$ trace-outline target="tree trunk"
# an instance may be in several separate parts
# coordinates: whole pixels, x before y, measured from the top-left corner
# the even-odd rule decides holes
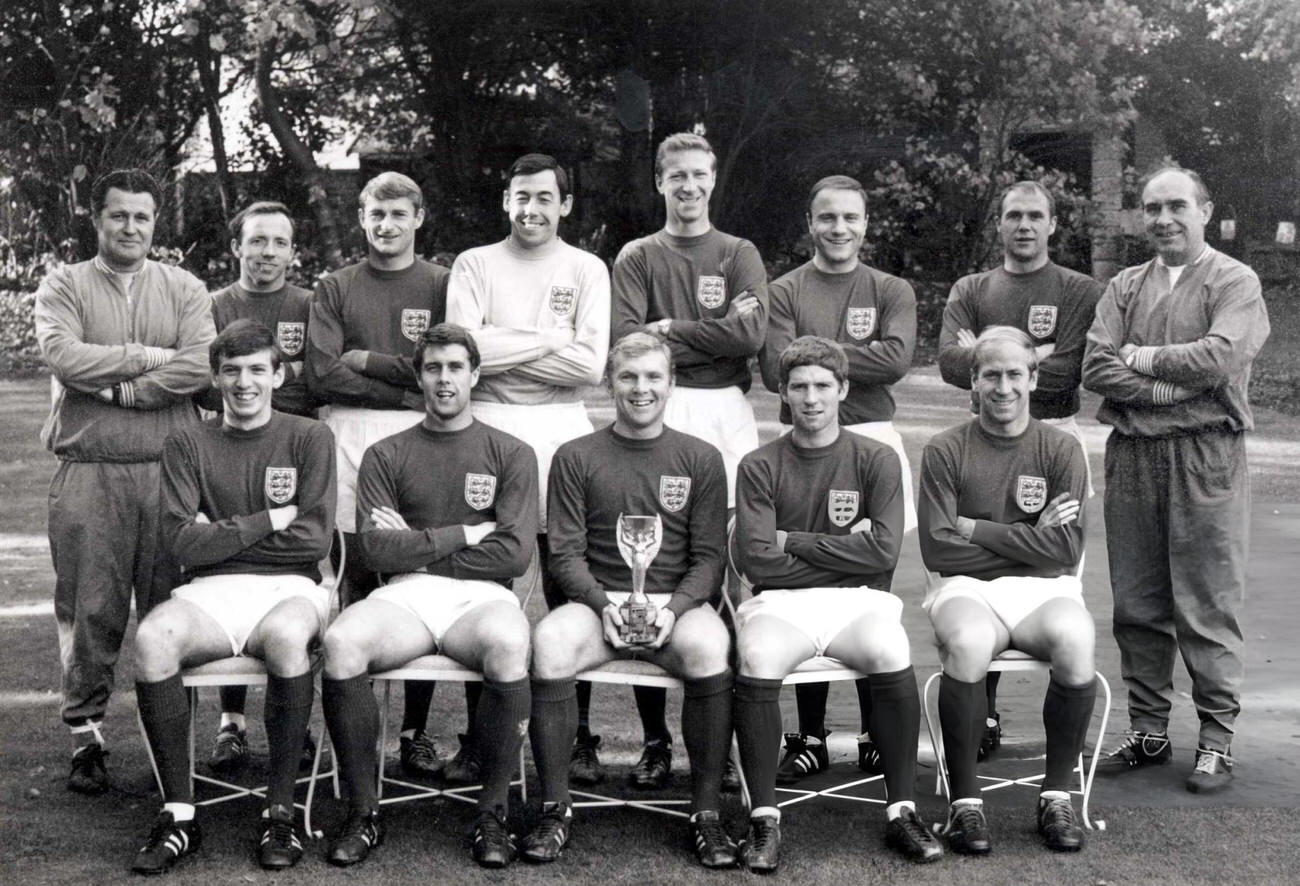
[[[209,32],[205,26],[195,38],[196,59],[203,100],[213,151],[213,158],[223,218],[227,220],[231,217],[231,203],[233,194],[220,111],[220,77],[221,55],[213,52],[209,43]]]
[[[340,267],[343,262],[337,225],[328,197],[325,173],[317,166],[311,149],[297,136],[279,104],[279,100],[271,81],[272,68],[275,58],[275,43],[268,43],[259,49],[256,63],[255,78],[256,88],[264,117],[285,156],[298,168],[308,185],[308,197],[317,225],[318,244],[328,267]]]

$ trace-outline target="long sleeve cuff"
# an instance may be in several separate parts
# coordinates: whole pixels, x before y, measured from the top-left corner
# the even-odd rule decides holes
[[[166,350],[162,348],[151,346],[144,346],[146,364],[145,371],[149,371],[165,365],[168,361],[168,355]]]
[[[134,408],[136,400],[136,395],[133,383],[129,381],[123,381],[114,386],[114,391],[116,395],[116,400],[119,405],[124,408]]]
[[[1154,405],[1171,406],[1177,402],[1176,391],[1177,387],[1174,383],[1165,381],[1155,381],[1153,386],[1152,397]]]
[[[1128,362],[1129,367],[1135,371],[1148,376],[1154,375],[1154,363],[1159,348],[1154,346],[1141,346],[1131,353]]]

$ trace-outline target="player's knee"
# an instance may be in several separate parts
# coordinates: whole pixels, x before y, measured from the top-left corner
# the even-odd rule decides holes
[[[977,625],[959,625],[951,627],[940,636],[940,647],[945,672],[962,681],[971,682],[982,678],[995,654],[995,638],[992,631]]]
[[[361,637],[347,626],[336,623],[325,634],[323,642],[325,676],[331,679],[347,679],[366,672],[369,664],[369,657]]]
[[[572,676],[577,669],[576,650],[578,643],[568,619],[558,616],[549,616],[541,621],[533,631],[531,647],[532,673],[536,678],[549,680]]]
[[[308,658],[308,649],[318,630],[314,617],[310,620],[297,617],[285,617],[276,619],[263,626],[263,638],[264,656],[268,669],[273,673],[284,675],[286,669],[297,671]]]
[[[157,609],[138,626],[136,637],[136,663],[140,678],[147,682],[155,682],[165,678],[179,670],[183,652],[183,638],[186,632],[183,620],[176,618],[167,610]]]
[[[910,665],[910,645],[906,632],[901,623],[884,621],[870,625],[860,637],[870,674],[890,673],[904,669]]]
[[[717,674],[729,667],[730,639],[725,627],[717,617],[708,618],[702,614],[697,617],[683,617],[674,630],[671,644],[682,662],[683,677],[693,679]]]
[[[481,640],[484,653],[482,658],[484,677],[496,681],[510,681],[522,679],[528,672],[531,644],[527,621],[522,618],[518,621],[506,618],[495,622],[482,633]]]
[[[764,679],[783,679],[786,674],[778,672],[780,668],[771,645],[764,642],[764,637],[742,634],[736,642],[739,673],[749,677]]]

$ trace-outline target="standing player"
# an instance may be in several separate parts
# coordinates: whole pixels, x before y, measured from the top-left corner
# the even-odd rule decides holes
[[[572,209],[573,199],[566,171],[550,155],[528,154],[512,163],[502,204],[512,226],[506,240],[462,252],[454,262],[448,294],[447,319],[471,330],[482,357],[481,380],[472,393],[474,418],[525,440],[536,453],[539,471],[539,567],[546,604],[552,609],[566,601],[550,581],[545,515],[546,479],[555,450],[560,444],[593,431],[582,400],[582,388],[600,383],[608,348],[610,313],[609,275],[602,260],[559,239],[559,225]],[[592,784],[603,776],[595,751],[599,738],[584,730],[573,750],[573,775],[579,783]],[[472,735],[462,738],[462,752],[474,760]]]
[[[1195,767],[1185,785],[1193,793],[1227,788],[1232,778],[1231,740],[1240,706],[1243,639],[1238,618],[1244,595],[1248,553],[1249,487],[1244,433],[1254,427],[1247,391],[1252,362],[1269,334],[1269,321],[1258,278],[1250,268],[1205,244],[1204,231],[1214,209],[1201,178],[1189,170],[1165,167],[1146,180],[1142,200],[1145,223],[1158,255],[1154,260],[1123,271],[1110,282],[1089,335],[1083,371],[1086,387],[1106,397],[1097,417],[1114,428],[1107,442],[1105,506],[1108,552],[1114,602],[1114,634],[1120,650],[1132,731],[1125,743],[1098,765],[1098,771],[1116,773],[1171,760],[1167,728],[1173,697],[1172,678],[1176,652],[1180,653],[1193,682],[1192,696],[1200,721]]]
[[[669,347],[654,336],[634,332],[611,347],[607,377],[617,416],[612,426],[562,445],[554,457],[547,496],[553,580],[571,602],[554,610],[534,629],[533,704],[530,738],[542,788],[542,819],[523,842],[523,855],[532,862],[557,860],[569,840],[572,817],[567,765],[577,726],[575,674],[615,659],[643,655],[685,682],[681,732],[690,758],[692,786],[690,826],[697,859],[707,868],[728,867],[736,863],[736,849],[718,817],[720,785],[731,734],[732,673],[728,665],[730,642],[725,625],[707,602],[722,582],[725,535],[725,471],[719,453],[707,443],[664,426],[664,412],[674,384]],[[619,515],[657,515],[663,520],[660,545],[644,580],[659,635],[650,645],[629,647],[620,637],[620,604],[627,598],[632,576],[619,550],[617,527]]]
[[[1038,384],[1030,398],[1030,416],[1072,434],[1084,449],[1087,468],[1086,446],[1075,418],[1080,406],[1081,365],[1087,333],[1103,286],[1086,275],[1056,265],[1049,258],[1049,239],[1056,229],[1055,202],[1050,192],[1036,181],[1021,181],[1010,186],[1001,197],[998,230],[1004,256],[1001,267],[962,278],[954,285],[945,308],[939,346],[939,367],[946,383],[972,390],[973,341],[984,329],[994,325],[1012,326],[1026,332],[1034,343],[1038,364]],[[987,680],[988,719],[980,745],[981,760],[1000,745],[1002,730],[995,704],[999,673],[991,673]],[[1088,493],[1092,495],[1090,467]]]
[[[904,534],[904,501],[900,460],[887,444],[840,430],[839,416],[850,393],[851,362],[841,346],[826,338],[805,335],[781,351],[777,368],[781,397],[794,429],[743,458],[739,469],[736,526],[740,564],[747,578],[755,583],[755,595],[737,610],[739,674],[736,679],[734,721],[743,765],[753,798],[749,836],[741,849],[743,863],[752,871],[774,871],[778,865],[780,840],[776,755],[781,730],[780,693],[783,679],[803,661],[822,654],[869,675],[871,734],[876,738],[886,781],[887,842],[906,857],[927,863],[941,857],[943,849],[917,816],[913,797],[920,716],[920,701],[907,636],[900,621],[902,602],[888,591]]]
[[[60,461],[50,487],[49,538],[56,578],[55,603],[62,667],[62,717],[77,744],[67,787],[80,793],[97,794],[108,789],[101,725],[113,684],[113,672],[130,615],[132,588],[141,616],[171,588],[172,575],[158,544],[159,461],[164,440],[171,431],[198,423],[191,397],[210,383],[204,355],[214,333],[209,298],[201,281],[181,269],[147,260],[162,195],[156,181],[142,169],[113,170],[94,182],[91,207],[99,247],[94,259],[61,267],[42,282],[35,300],[35,329],[41,352],[56,381],[51,412],[40,436]]]
[[[288,208],[279,202],[255,201],[230,219],[231,251],[239,261],[240,280],[212,294],[213,319],[218,334],[236,319],[251,319],[274,331],[285,379],[272,393],[272,407],[280,412],[316,418],[316,407],[307,391],[302,359],[312,292],[286,282],[286,275],[294,255],[294,226]],[[227,686],[220,689],[222,713],[221,722],[209,763],[218,772],[228,772],[243,765],[248,756],[244,711],[247,689],[243,686]],[[222,408],[222,394],[215,386],[206,393],[203,406],[218,413]],[[308,732],[304,742],[302,763],[310,768],[314,745]]]
[[[302,844],[294,829],[293,800],[298,760],[315,696],[308,645],[319,639],[329,614],[330,592],[321,586],[317,562],[328,554],[334,523],[335,478],[333,435],[319,422],[272,411],[273,391],[285,378],[274,336],[268,328],[248,320],[236,320],[214,339],[209,352],[213,383],[222,393],[224,414],[199,427],[177,430],[166,441],[162,466],[162,524],[165,543],[183,570],[185,584],[140,622],[136,642],[139,710],[163,789],[164,807],[132,866],[135,873],[158,874],[198,848],[201,835],[194,814],[189,754],[190,703],[179,670],[241,653],[265,660],[268,675],[265,720],[270,752],[269,777],[258,860],[265,869],[286,869],[301,859]]]
[[[325,421],[337,438],[338,520],[349,550],[355,550],[356,476],[364,452],[373,442],[420,423],[425,407],[410,363],[409,352],[424,330],[444,320],[449,271],[415,256],[415,237],[425,218],[422,191],[410,177],[389,171],[370,179],[360,193],[358,218],[368,242],[367,259],[325,276],[318,284],[307,331],[306,376],[310,394],[327,405]],[[401,766],[411,774],[429,776],[443,771],[434,742],[423,732],[435,684],[412,682],[405,685],[401,748]],[[374,570],[359,557],[347,558],[344,604],[364,598],[375,586]]]
[[[953,852],[986,855],[991,847],[976,775],[976,759],[987,712],[984,682],[991,660],[1011,647],[1051,663],[1051,678],[1041,711],[1046,735],[1046,769],[1037,809],[1037,827],[1049,849],[1079,851],[1084,840],[1068,792],[1075,762],[1081,753],[1096,694],[1094,658],[1095,627],[1084,605],[1078,571],[1085,537],[1082,502],[1086,499],[1087,479],[1082,450],[1071,436],[1030,417],[1030,396],[1038,380],[1035,347],[1028,335],[1013,327],[993,326],[978,336],[972,360],[972,384],[979,407],[978,418],[935,435],[924,450],[918,508],[922,561],[932,574],[924,605],[936,633],[943,669],[939,694],[939,711],[952,797],[944,836]]]
[[[848,394],[839,404],[838,426],[889,445],[900,457],[905,533],[916,528],[910,464],[892,420],[896,407],[889,387],[903,377],[911,366],[916,336],[916,303],[912,287],[904,281],[863,264],[859,259],[868,223],[865,189],[852,177],[837,175],[820,179],[811,189],[806,223],[815,249],[813,259],[774,282],[770,288],[771,314],[760,365],[765,386],[779,392],[781,353],[799,336],[816,335],[838,342],[848,357]],[[800,733],[787,736],[786,757],[778,773],[778,783],[790,783],[827,768],[830,760],[826,746],[825,710],[829,684],[817,683],[796,686]],[[859,680],[856,686],[860,704],[859,767],[872,774],[881,774],[881,760],[869,730],[871,698],[868,680]],[[791,407],[782,402],[781,422],[791,424]],[[881,590],[889,591],[889,580]]]
[[[364,558],[387,577],[387,584],[340,614],[326,634],[323,706],[349,796],[349,814],[327,857],[342,867],[363,861],[384,837],[376,796],[378,712],[368,673],[394,668],[435,650],[484,674],[484,688],[474,724],[484,776],[472,838],[472,856],[483,867],[504,867],[516,857],[516,847],[505,825],[509,783],[527,726],[530,707],[528,623],[508,583],[527,569],[536,528],[536,466],[534,454],[524,442],[473,419],[470,408],[471,389],[479,380],[479,354],[469,332],[452,324],[440,324],[422,333],[412,360],[427,408],[421,424],[375,443],[364,455],[358,479],[359,545]]]
[[[625,245],[613,267],[612,341],[634,331],[647,331],[664,338],[671,350],[678,378],[664,416],[668,426],[708,441],[722,453],[727,475],[727,507],[734,508],[736,473],[740,458],[759,444],[753,411],[745,396],[753,381],[748,361],[763,346],[768,310],[766,273],[757,249],[748,241],[716,230],[710,222],[709,199],[715,184],[716,156],[705,137],[681,132],[667,137],[656,150],[655,185],[665,202],[666,222],[663,230]],[[648,738],[641,758],[632,773],[634,785],[660,788],[670,776],[672,743],[664,719],[665,692],[639,688],[636,697]]]

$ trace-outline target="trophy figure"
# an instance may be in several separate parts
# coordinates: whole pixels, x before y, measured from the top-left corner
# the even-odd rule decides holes
[[[621,639],[628,644],[641,645],[653,642],[658,633],[655,623],[654,608],[643,591],[647,569],[659,551],[662,538],[662,521],[658,515],[650,516],[639,515],[627,516],[620,514],[617,525],[617,539],[620,553],[632,571],[632,590],[630,596],[619,608],[623,623],[620,629]]]

